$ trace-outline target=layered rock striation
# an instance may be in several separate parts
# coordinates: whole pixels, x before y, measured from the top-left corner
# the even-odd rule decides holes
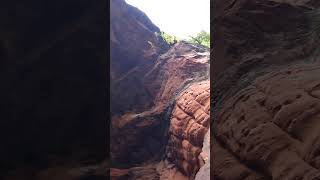
[[[288,0],[284,1],[273,0],[269,1],[258,0],[254,1],[239,0],[235,1],[223,1],[217,0],[213,3],[212,12],[213,10],[212,24],[215,40],[213,51],[212,87],[214,90],[212,98],[212,148],[213,160],[211,164],[214,179],[236,180],[245,179],[320,179],[318,160],[319,138],[320,134],[318,130],[320,127],[318,123],[319,103],[318,88],[320,84],[318,42],[319,33],[318,29],[319,3],[311,0],[299,1]]]
[[[168,52],[160,56],[157,60],[153,68],[140,79],[145,83],[143,88],[146,88],[153,98],[153,106],[141,112],[132,110],[133,111],[120,115],[114,115],[112,119],[112,133],[114,133],[112,141],[111,152],[114,158],[121,161],[121,159],[135,161],[135,163],[144,161],[159,154],[159,149],[164,149],[168,137],[167,133],[169,125],[169,119],[171,116],[171,111],[175,103],[175,97],[189,85],[195,81],[201,81],[207,78],[209,66],[208,61],[208,55],[205,51],[185,42],[181,42],[172,47]],[[208,90],[208,86],[200,86],[198,92],[203,88]],[[196,97],[190,96],[189,101]],[[204,54],[198,52],[202,50]],[[193,108],[199,108],[197,106]]]
[[[111,107],[112,118],[110,127],[111,133],[111,178],[116,179],[192,179],[204,163],[205,155],[201,154],[204,137],[209,128],[209,65],[209,52],[207,48],[183,41],[177,43],[169,47],[160,36],[160,31],[147,17],[144,13],[120,0],[114,0],[110,2],[113,8],[111,12]]]
[[[202,148],[204,137],[208,130],[210,122],[210,92],[209,81],[202,82],[193,84],[183,92],[177,99],[171,115],[170,124],[169,135],[170,133],[169,141],[167,147],[167,158],[175,164],[180,168],[182,172],[190,177],[194,177],[195,175],[203,164],[204,158],[199,154],[202,152]]]

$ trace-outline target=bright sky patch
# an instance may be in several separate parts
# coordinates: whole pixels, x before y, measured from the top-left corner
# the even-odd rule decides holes
[[[188,39],[189,36],[194,36],[202,30],[209,32],[210,30],[210,0],[126,0],[127,3],[136,7],[143,11],[151,20],[154,24],[160,28],[160,30],[172,35],[176,36],[182,39]]]

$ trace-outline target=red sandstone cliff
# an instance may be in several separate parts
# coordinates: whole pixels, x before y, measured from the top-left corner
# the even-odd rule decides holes
[[[204,136],[209,128],[209,64],[209,52],[206,48],[185,42],[180,42],[171,47],[166,44],[159,35],[159,30],[147,17],[144,13],[122,1],[114,0],[110,2],[113,8],[111,14],[111,87],[111,103],[112,107],[111,134],[111,178],[116,179],[193,179],[199,168],[203,165],[206,155],[201,154]]]

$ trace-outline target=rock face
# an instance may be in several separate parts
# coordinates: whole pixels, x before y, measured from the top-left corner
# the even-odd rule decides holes
[[[110,22],[111,20],[110,29],[111,61],[110,66],[111,64],[110,70],[111,78],[114,79],[124,78],[125,75],[136,67],[139,68],[139,64],[146,64],[146,62],[154,60],[162,53],[168,49],[168,45],[158,36],[156,35],[160,33],[159,28],[155,26],[145,14],[137,8],[132,6],[128,4],[123,0],[111,0],[110,5]]]
[[[165,160],[159,162],[153,163],[146,165],[137,167],[133,167],[128,169],[120,169],[112,168],[110,173],[111,179],[116,180],[126,179],[135,180],[185,180],[189,180],[186,176],[181,173],[178,169],[174,167],[174,165]]]
[[[159,153],[159,148],[164,150],[167,139],[167,134],[169,123],[170,111],[172,108],[175,97],[180,91],[193,81],[202,80],[208,77],[209,64],[208,63],[208,53],[205,53],[205,50],[185,42],[179,42],[167,52],[158,57],[154,65],[145,75],[140,78],[143,83],[141,88],[147,89],[152,98],[152,102],[153,106],[145,109],[141,112],[133,110],[120,116],[114,115],[112,119],[112,144],[111,148],[112,158],[119,162],[123,161],[128,164],[127,160],[131,160],[134,163],[141,162],[152,157]]]
[[[111,175],[113,179],[177,179],[185,180],[195,175],[204,162],[200,155],[204,136],[209,128],[209,55],[207,48],[182,41],[170,47],[164,41],[159,35],[160,31],[147,17],[144,13],[120,0],[114,0],[110,2],[112,7],[111,18],[111,103],[112,107],[111,138],[111,156],[112,164]],[[186,154],[192,149],[191,155]],[[176,121],[179,116],[180,124]],[[172,157],[174,153],[178,157]]]
[[[160,176],[155,167],[151,166],[145,166],[143,167],[136,167],[128,169],[111,169],[111,173],[110,175],[112,180],[119,180],[123,179],[123,180],[127,179],[132,180],[154,180],[159,180]]]
[[[210,118],[209,114],[210,108],[210,90],[209,81],[202,82],[193,84],[188,88],[184,91],[181,94],[177,99],[174,107],[172,113],[170,121],[170,128],[169,132],[170,134],[169,141],[167,147],[167,158],[175,164],[181,169],[183,173],[190,177],[194,177],[198,171],[201,165],[203,165],[203,160],[200,154],[202,151],[202,147],[205,134],[207,133],[210,122]]]
[[[125,164],[130,165],[141,162],[155,155],[164,142],[163,136],[165,128],[165,123],[157,120],[165,115],[158,112],[154,112],[150,110],[154,103],[155,94],[152,94],[148,88],[145,76],[153,67],[160,54],[168,50],[168,46],[159,35],[160,31],[148,18],[145,14],[136,8],[127,4],[124,0],[113,0],[110,2],[111,8],[111,22],[110,26],[111,46],[111,58],[110,62],[111,84],[111,90],[110,94],[111,100],[111,114],[112,118],[111,127],[111,158],[115,165]],[[142,114],[146,109],[151,111]],[[147,133],[149,135],[148,139],[145,139]]]
[[[111,0],[110,3],[111,13],[110,22],[110,53],[111,57],[110,62],[110,88],[112,96],[111,96],[111,110],[112,114],[122,114],[132,110],[141,111],[152,106],[152,96],[144,86],[144,83],[142,78],[153,66],[155,61],[161,53],[163,53],[169,49],[168,45],[156,34],[160,34],[159,28],[154,25],[143,12],[128,4],[123,0]]]
[[[195,180],[209,180],[210,178],[210,160],[211,162],[210,155],[210,128],[208,132],[207,132],[203,141],[202,153],[200,154],[204,160],[204,164],[205,163],[199,170],[196,175]]]
[[[111,65],[111,72],[113,75],[111,81],[112,87],[111,91],[112,117],[111,140],[111,155],[115,162],[123,162],[123,164],[128,164],[141,162],[154,156],[164,145],[166,138],[164,135],[169,123],[165,120],[168,116],[167,111],[177,93],[189,83],[194,80],[208,76],[208,55],[205,49],[183,42],[177,44],[165,53],[161,54],[161,52],[165,51],[168,47],[156,33],[160,32],[142,12],[122,1],[111,1],[113,7],[111,19],[111,34],[114,40],[111,43],[111,60],[112,64],[117,64],[122,68],[121,63],[127,64],[127,61],[132,62],[132,66],[122,72],[115,67]],[[122,52],[129,49],[129,52]],[[147,53],[152,50],[152,54]],[[135,30],[131,32],[131,28]]]
[[[319,70],[320,66],[318,48],[319,26],[318,22],[319,16],[318,10],[320,5],[317,1],[306,0],[302,1],[279,1],[275,0],[269,1],[256,0],[252,1],[241,0],[235,1],[214,0],[213,9],[212,25],[214,33],[215,45],[213,51],[213,64],[212,79],[214,92],[211,98],[213,106],[212,121],[213,142],[211,147],[213,159],[211,166],[213,173],[211,177],[215,179],[299,179],[320,179],[319,153],[319,127],[318,119],[320,101],[318,92],[320,81]]]
[[[0,80],[1,84],[0,97],[0,139],[1,143],[0,154],[0,176],[5,176],[9,169],[18,167],[35,167],[32,171],[37,171],[37,167],[45,168],[51,166],[50,156],[70,157],[77,154],[72,161],[80,162],[89,159],[98,162],[106,157],[106,116],[105,112],[107,107],[105,87],[107,79],[105,43],[107,39],[105,33],[107,26],[105,15],[107,2],[97,0],[89,1],[83,0],[57,1],[47,2],[36,0],[29,1],[14,1],[1,3],[1,18],[0,49],[1,63]]]

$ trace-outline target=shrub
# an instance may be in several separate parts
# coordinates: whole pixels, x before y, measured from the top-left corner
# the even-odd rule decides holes
[[[189,42],[197,44],[208,47],[209,49],[210,47],[210,34],[207,32],[202,30],[202,31],[198,33],[195,37],[191,36],[190,35],[190,39]]]
[[[162,38],[167,44],[172,45],[179,40],[176,38],[178,37],[172,36],[162,31],[161,32],[161,36]]]

